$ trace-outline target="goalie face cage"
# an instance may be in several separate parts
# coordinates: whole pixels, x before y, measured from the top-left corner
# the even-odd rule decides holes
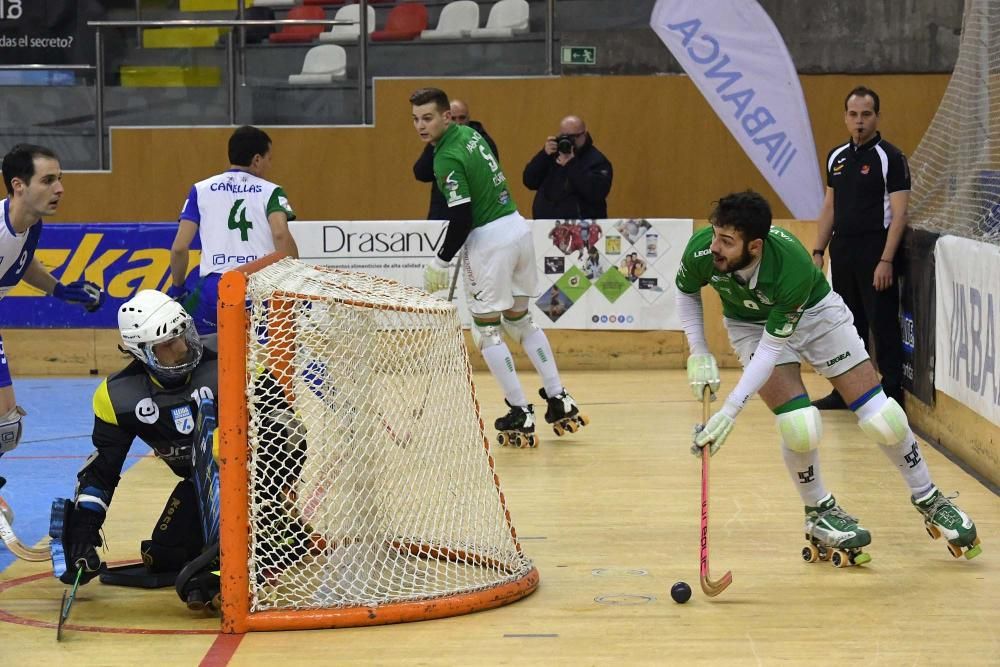
[[[228,632],[346,627],[432,619],[492,608],[515,601],[536,590],[539,575],[517,540],[484,433],[456,308],[394,281],[269,257],[223,277],[219,287],[221,543],[222,630]]]

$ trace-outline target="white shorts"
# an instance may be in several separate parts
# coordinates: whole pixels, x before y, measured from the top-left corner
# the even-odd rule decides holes
[[[820,375],[829,378],[840,375],[870,358],[854,325],[853,316],[839,295],[832,291],[814,306],[804,311],[796,328],[778,359],[776,365],[805,362],[811,365]],[[764,330],[764,324],[744,322],[724,317],[724,322],[733,348],[745,368],[748,364],[759,343]]]
[[[505,311],[513,306],[515,297],[533,297],[537,295],[537,269],[532,235],[529,225],[520,214],[515,212],[472,230],[465,244],[465,256],[463,262],[464,283],[470,312],[474,315],[483,315]]]

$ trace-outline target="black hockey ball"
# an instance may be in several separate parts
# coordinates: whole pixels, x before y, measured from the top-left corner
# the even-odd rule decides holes
[[[689,585],[686,582],[680,581],[674,584],[671,588],[670,595],[675,602],[681,604],[686,603],[690,598],[692,593]]]

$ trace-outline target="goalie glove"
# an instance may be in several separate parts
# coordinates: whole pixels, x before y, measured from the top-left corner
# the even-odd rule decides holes
[[[703,387],[708,385],[713,396],[713,399],[720,386],[720,378],[716,358],[710,353],[701,353],[688,356],[687,365],[689,384],[696,399],[701,400]]]
[[[89,312],[93,312],[100,308],[106,297],[106,293],[97,285],[91,281],[78,280],[65,285],[61,283],[56,284],[52,295],[56,298],[66,302],[82,305]]]
[[[450,271],[449,272],[450,264],[435,256],[426,266],[424,272],[424,290],[431,294],[448,289],[449,285]]]
[[[53,502],[49,533],[51,538],[50,548],[54,575],[64,584],[72,585],[76,580],[77,570],[83,570],[79,583],[84,584],[100,574],[104,567],[96,548],[104,544],[99,533],[104,520],[104,513],[74,505],[72,501],[59,498]]]

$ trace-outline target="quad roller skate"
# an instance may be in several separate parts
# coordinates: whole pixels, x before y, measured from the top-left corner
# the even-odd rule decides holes
[[[859,524],[856,518],[850,516],[838,506],[834,497],[830,494],[820,502],[818,507],[806,507],[805,537],[808,543],[802,550],[802,557],[806,562],[829,561],[837,568],[841,568],[870,562],[871,556],[860,549],[871,543],[870,533]]]
[[[581,414],[575,401],[564,388],[561,393],[551,397],[547,396],[543,387],[539,392],[541,398],[547,401],[547,407],[545,415],[546,422],[552,425],[553,431],[558,437],[568,433],[574,433],[589,423],[589,417]]]
[[[971,519],[953,503],[952,499],[943,494],[936,488],[922,499],[911,498],[912,505],[924,516],[925,528],[933,540],[944,536],[947,541],[947,549],[954,558],[959,558],[964,554],[965,559],[971,559],[979,555],[982,551],[975,525]]]
[[[520,406],[513,406],[507,401],[510,411],[506,416],[499,418],[495,421],[495,427],[498,432],[496,440],[500,446],[511,446],[517,448],[536,448],[539,442],[535,434],[535,419],[532,405]]]

